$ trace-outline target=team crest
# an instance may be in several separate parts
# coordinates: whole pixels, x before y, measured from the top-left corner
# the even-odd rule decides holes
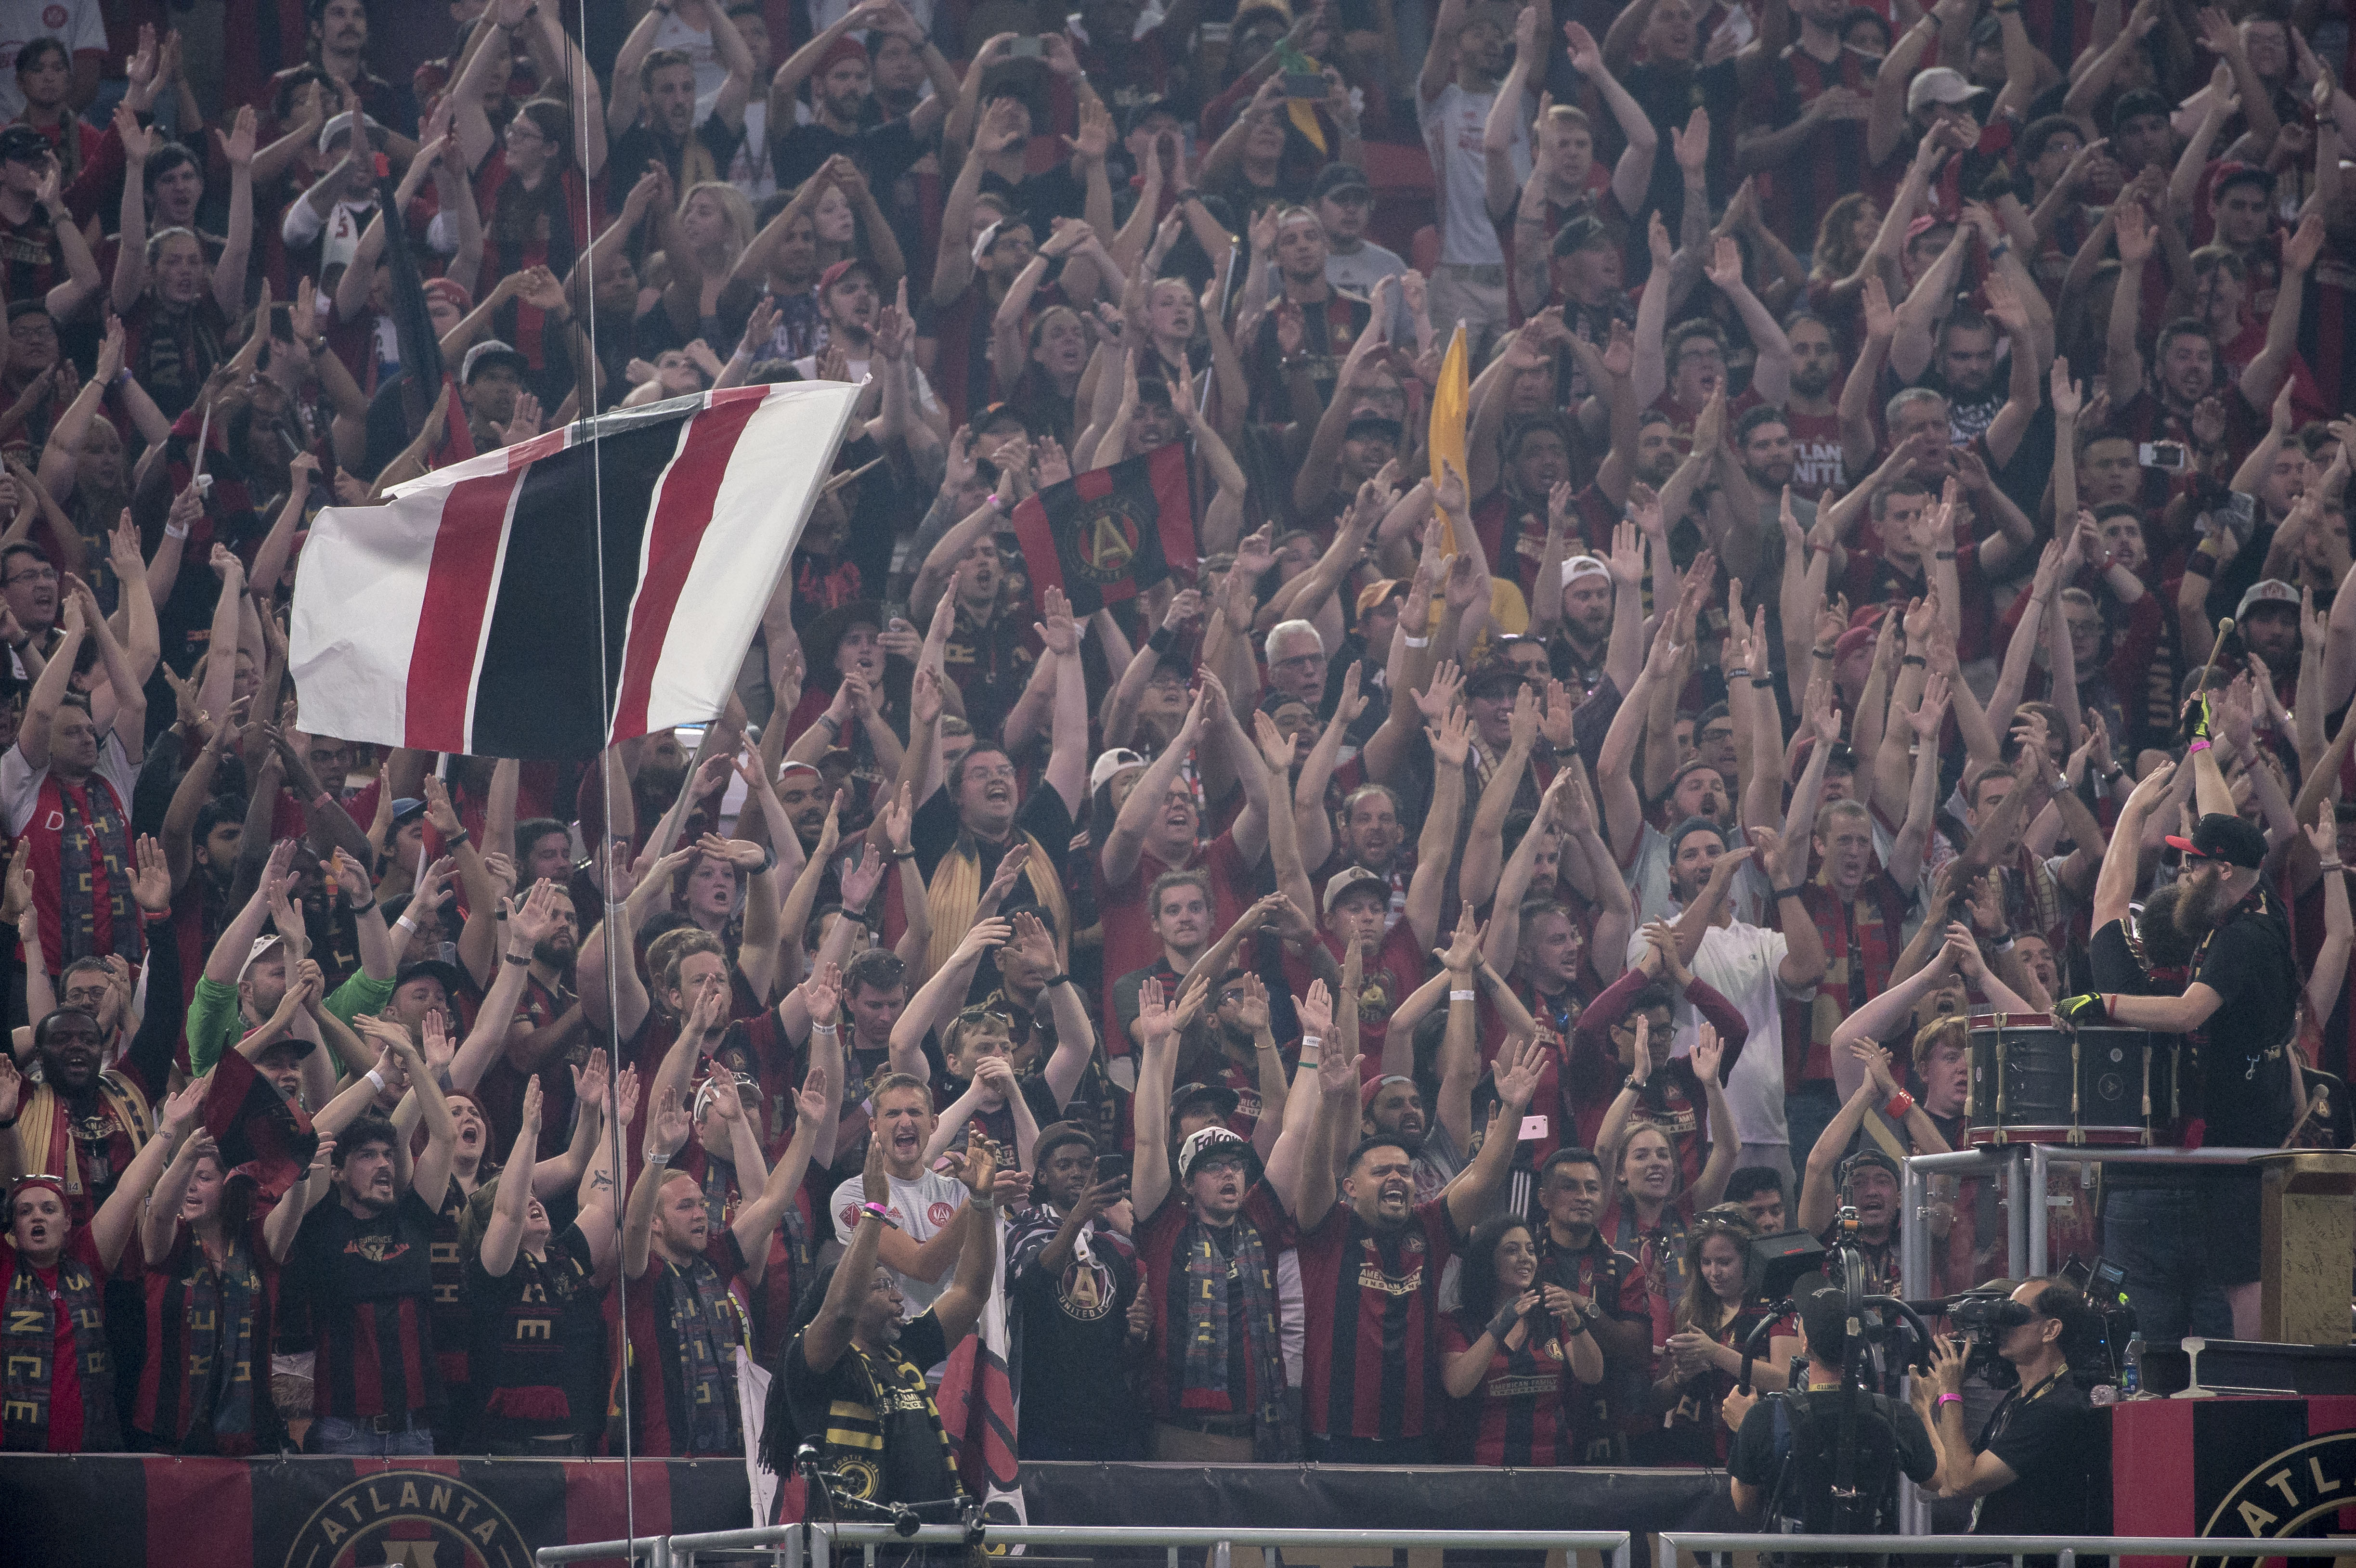
[[[456,1479],[428,1471],[393,1469],[366,1477],[335,1491],[307,1520],[289,1547],[284,1568],[357,1568],[369,1564],[401,1564],[407,1568],[531,1568],[532,1550],[501,1509],[482,1492]]]
[[[347,1252],[361,1256],[372,1264],[381,1264],[402,1255],[410,1249],[408,1243],[389,1235],[372,1234],[357,1236],[348,1243]]]
[[[1130,574],[1131,562],[1141,550],[1145,529],[1155,525],[1156,519],[1140,509],[1134,499],[1117,489],[1093,500],[1077,503],[1085,509],[1074,519],[1071,537],[1075,563],[1089,581],[1100,586],[1125,580]]]

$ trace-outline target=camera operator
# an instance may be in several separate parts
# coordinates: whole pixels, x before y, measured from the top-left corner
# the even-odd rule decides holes
[[[1898,1528],[1898,1474],[1926,1486],[1940,1470],[1940,1458],[1930,1430],[1916,1409],[1879,1393],[1843,1388],[1849,1340],[1843,1293],[1821,1283],[1794,1291],[1807,1371],[1805,1392],[1761,1398],[1741,1387],[1723,1396],[1721,1414],[1736,1435],[1728,1464],[1733,1506],[1747,1520],[1757,1520],[1763,1507],[1771,1509],[1771,1523],[1815,1533],[1890,1533]],[[1856,1467],[1851,1479],[1858,1498],[1846,1522],[1837,1519],[1834,1492],[1839,1475],[1843,1401],[1856,1401],[1848,1439]]]
[[[1975,1441],[1966,1439],[1962,1389],[1968,1370],[1966,1355],[1954,1340],[1944,1338],[1933,1351],[1930,1376],[1914,1381],[1915,1410],[1933,1418],[1941,1457],[1936,1487],[1941,1496],[1975,1499],[1972,1531],[1990,1535],[2082,1535],[2091,1531],[2093,1405],[2074,1374],[2070,1354],[2078,1353],[2083,1372],[2097,1365],[2099,1329],[2080,1292],[2063,1282],[2032,1278],[2015,1289],[1981,1341],[2018,1379]]]

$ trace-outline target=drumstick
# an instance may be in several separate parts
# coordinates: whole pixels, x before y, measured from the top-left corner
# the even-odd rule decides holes
[[[855,469],[831,475],[823,485],[821,493],[828,494],[839,489],[885,460],[880,456]]]
[[[2233,632],[2235,623],[2233,616],[2226,616],[2218,624],[2207,661],[2202,669],[2199,682],[2193,688],[2196,694],[2206,690],[2209,677],[2214,667],[2218,652],[2226,637]]]

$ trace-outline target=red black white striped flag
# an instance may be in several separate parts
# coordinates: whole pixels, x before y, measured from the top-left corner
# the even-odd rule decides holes
[[[394,489],[389,505],[322,511],[301,554],[290,632],[290,660],[306,731],[428,751],[531,759],[586,756],[618,740],[714,717],[733,686],[753,634],[831,466],[858,391],[844,383],[802,383],[732,389],[615,412],[447,467]]]

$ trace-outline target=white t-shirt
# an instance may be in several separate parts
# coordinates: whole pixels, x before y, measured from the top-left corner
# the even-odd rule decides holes
[[[1671,889],[1669,841],[1666,835],[1648,822],[1642,826],[1636,855],[1626,873],[1640,925],[1672,916],[1681,906]],[[1766,895],[1772,891],[1754,861],[1745,862],[1737,869],[1728,897],[1736,920],[1756,923],[1762,920]],[[1742,840],[1739,838],[1732,841],[1737,848]]]
[[[916,368],[916,401],[919,408],[928,413],[937,411],[940,406],[922,368]],[[851,384],[862,384],[868,379],[873,360],[869,357],[845,359]],[[795,359],[792,363],[798,374],[807,379],[814,379],[817,357],[813,355]]]
[[[658,49],[676,49],[689,55],[694,65],[699,120],[702,117],[726,80],[727,71],[709,30],[691,27],[674,9],[663,15],[654,35],[653,47]]]
[[[1437,96],[1419,101],[1419,120],[1440,188],[1441,264],[1502,264],[1505,257],[1485,203],[1484,129],[1496,93],[1470,93],[1451,80]],[[1510,155],[1516,185],[1526,179],[1532,166],[1527,113],[1515,115]]]
[[[1794,991],[1782,984],[1777,972],[1788,951],[1783,934],[1738,920],[1728,925],[1706,930],[1690,966],[1696,977],[1720,992],[1742,1015],[1748,1027],[1747,1040],[1726,1090],[1738,1138],[1742,1144],[1776,1145],[1789,1142],[1785,1117],[1781,1008],[1782,1000],[1804,1000],[1813,995],[1814,987]],[[1673,1004],[1676,1030],[1675,1056],[1688,1055],[1697,1039],[1700,1015],[1681,994]],[[1640,935],[1632,938],[1629,961],[1633,964],[1647,945]]]
[[[6,830],[11,838],[21,837],[28,830],[38,806],[40,790],[48,770],[33,770],[19,745],[11,745],[0,757],[0,813],[4,813]],[[96,774],[111,784],[123,809],[128,813],[136,773],[121,741],[112,731],[102,740]]]
[[[1328,283],[1355,294],[1368,297],[1381,278],[1401,276],[1408,270],[1404,260],[1386,248],[1369,241],[1362,241],[1356,251],[1346,254],[1330,251],[1324,267]],[[1390,342],[1404,345],[1411,343],[1413,328],[1403,295],[1395,294]]]
[[[64,42],[71,53],[109,53],[109,45],[99,0],[0,0],[0,124],[16,120],[27,106],[14,69],[21,47],[38,37],[54,37]]]
[[[953,1221],[969,1194],[958,1180],[928,1169],[914,1179],[889,1179],[892,1195],[889,1207],[901,1230],[912,1241],[922,1244]],[[905,1299],[904,1317],[911,1321],[929,1307],[954,1275],[954,1257],[937,1281],[922,1281],[895,1271],[890,1271]],[[854,1176],[837,1187],[830,1201],[837,1241],[847,1247],[851,1241],[861,1204],[864,1201],[862,1178]]]

